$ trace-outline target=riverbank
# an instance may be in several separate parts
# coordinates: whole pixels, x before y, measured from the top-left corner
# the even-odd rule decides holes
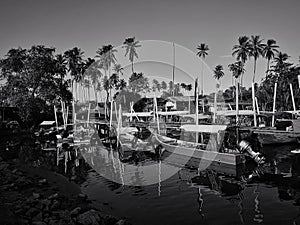
[[[91,202],[85,195],[81,193],[80,186],[66,177],[58,173],[42,168],[22,163],[19,159],[6,159],[0,156],[0,224],[7,225],[13,224],[52,225],[62,225],[66,224],[83,225],[114,225],[129,224],[124,220],[118,219],[99,210],[92,207]]]

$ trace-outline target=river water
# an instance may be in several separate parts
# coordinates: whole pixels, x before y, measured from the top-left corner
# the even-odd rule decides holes
[[[262,149],[265,155],[270,163],[256,172],[252,179],[248,179],[249,172],[243,176],[244,171],[235,176],[222,173],[222,169],[217,172],[208,168],[200,171],[178,164],[167,163],[153,159],[146,159],[134,164],[119,162],[117,155],[104,149],[97,149],[98,155],[92,159],[92,166],[90,155],[85,155],[85,159],[93,168],[89,172],[85,182],[81,186],[83,191],[93,200],[93,204],[116,216],[121,217],[125,215],[128,220],[134,224],[146,225],[155,224],[163,225],[170,224],[174,225],[191,224],[300,224],[300,195],[299,160],[297,155],[290,152],[295,146],[275,146]],[[146,164],[154,166],[147,170],[141,170]],[[130,185],[126,185],[131,180],[136,180]],[[145,184],[150,178],[151,184]]]
[[[272,146],[263,148],[262,152],[267,159],[267,163],[259,168],[252,164],[242,168],[206,167],[202,165],[201,170],[190,168],[189,163],[177,161],[176,163],[163,156],[161,161],[151,155],[141,154],[138,160],[121,161],[117,151],[101,147],[90,147],[81,150],[79,156],[83,156],[84,161],[90,165],[81,167],[82,163],[73,171],[84,171],[81,186],[82,192],[88,195],[95,207],[99,207],[105,211],[120,218],[124,217],[133,224],[138,225],[159,224],[157,225],[208,224],[300,224],[300,155],[291,153],[292,150],[300,146]],[[25,158],[30,162],[36,162],[37,157],[23,150],[19,153],[19,157]],[[56,170],[56,160],[54,156],[51,168]],[[49,157],[39,161],[50,164]],[[66,169],[67,174],[73,170],[71,166]],[[64,175],[64,168],[59,171]],[[64,165],[63,159],[60,165]],[[253,175],[252,179],[248,175]]]

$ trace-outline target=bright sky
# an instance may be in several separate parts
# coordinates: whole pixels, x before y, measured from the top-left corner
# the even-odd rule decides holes
[[[94,0],[47,0],[1,0],[0,11],[0,53],[1,57],[11,48],[20,46],[24,48],[28,48],[35,44],[41,44],[56,47],[58,52],[62,52],[75,46],[81,47],[87,57],[93,57],[97,49],[103,45],[111,43],[115,46],[120,46],[126,37],[134,36],[139,40],[159,40],[168,42],[164,48],[157,48],[157,45],[146,48],[147,42],[138,50],[139,58],[136,70],[150,76],[158,76],[170,80],[172,76],[171,64],[172,60],[172,42],[176,42],[176,64],[177,68],[175,80],[179,82],[185,81],[190,83],[193,78],[201,75],[201,61],[196,62],[193,55],[198,44],[205,43],[209,46],[210,50],[206,60],[204,90],[207,93],[214,91],[215,83],[212,78],[211,69],[220,64],[224,65],[226,75],[222,82],[222,88],[226,88],[231,82],[231,75],[227,68],[228,64],[236,61],[231,55],[233,45],[237,43],[238,37],[244,35],[260,35],[265,39],[273,38],[277,41],[281,51],[287,53],[291,56],[290,61],[297,64],[300,53],[300,15],[299,10],[300,2],[296,0],[267,0],[263,1],[255,0],[248,1],[236,0],[211,0],[207,1],[191,0],[153,0],[149,1],[137,0],[112,0],[108,1]],[[245,85],[250,86],[253,68],[253,61],[247,61],[245,79]],[[263,77],[267,62],[261,58],[258,62],[258,71],[257,82]],[[119,49],[118,59],[124,67],[128,60],[124,59],[124,49]],[[168,62],[161,62],[160,56],[168,57]],[[190,55],[186,49],[180,52],[184,47],[191,51]],[[145,63],[145,60],[158,61]],[[149,58],[145,57],[146,53],[150,54]],[[183,69],[183,73],[178,72]]]

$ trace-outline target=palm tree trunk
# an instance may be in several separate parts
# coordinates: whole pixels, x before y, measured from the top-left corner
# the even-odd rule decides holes
[[[266,76],[267,77],[269,70],[269,64],[270,60],[268,59],[267,63],[267,67]]]
[[[134,72],[133,59],[131,62],[132,71],[132,75]]]

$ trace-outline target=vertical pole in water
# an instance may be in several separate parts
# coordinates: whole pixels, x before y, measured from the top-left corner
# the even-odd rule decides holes
[[[236,78],[236,143],[240,142],[239,141],[238,122],[239,124],[239,87],[238,78]]]
[[[238,119],[239,113],[239,89],[238,78],[236,78],[236,125],[238,125],[239,117]]]
[[[214,110],[213,119],[213,123],[216,123],[216,119],[217,107],[217,93],[218,87],[217,89],[218,85],[217,83],[216,90],[216,91],[214,95]]]
[[[116,118],[117,122],[118,121],[118,117],[119,119],[118,114],[118,113],[116,101],[114,101],[115,112],[116,116],[115,114]]]
[[[63,119],[64,129],[66,129],[65,118],[64,110],[64,106],[62,100],[61,101],[61,105],[62,117]]]
[[[195,114],[196,121],[196,125],[200,124],[199,123],[199,96],[198,87],[194,87],[196,88],[196,108],[195,112],[196,116]],[[196,132],[196,142],[197,144],[199,140],[198,139],[198,132]]]
[[[75,133],[76,131],[76,126],[75,111],[75,103],[73,99],[72,104],[72,114],[73,126]]]
[[[188,107],[189,115],[191,112],[191,102],[190,97],[189,95],[189,100]]]
[[[104,107],[105,121],[107,118],[107,106],[106,97],[104,100]]]
[[[110,117],[110,129],[112,125],[112,120],[113,106],[113,98],[111,101]]]
[[[293,106],[294,116],[296,112],[295,100],[294,97],[292,84],[290,82],[290,88],[292,100]]]
[[[154,96],[154,103],[155,109],[154,113],[156,116],[156,120],[157,124],[158,134],[160,134],[160,126],[159,121],[158,108],[157,103],[156,96]]]
[[[91,103],[89,103],[88,110],[87,121],[88,135],[90,130],[89,128],[90,114],[91,107]]]
[[[275,84],[274,90],[273,105],[273,109],[272,113],[273,111],[272,122],[272,127],[274,127],[275,123],[275,113],[276,101],[277,87],[277,81]]]
[[[174,97],[175,93],[174,89],[175,87],[175,83],[174,85],[175,79],[175,45],[173,41],[173,60],[172,75],[172,80],[173,84],[172,91],[173,92],[172,94]]]
[[[56,128],[58,132],[58,120],[57,119],[56,108],[54,104],[54,114],[55,116]]]
[[[69,111],[69,107],[67,105],[66,109],[67,107],[66,114],[66,126],[68,123],[68,117]]]
[[[254,82],[252,82],[252,105],[253,109],[254,123],[255,128],[257,125],[256,115],[255,102],[255,89]]]

